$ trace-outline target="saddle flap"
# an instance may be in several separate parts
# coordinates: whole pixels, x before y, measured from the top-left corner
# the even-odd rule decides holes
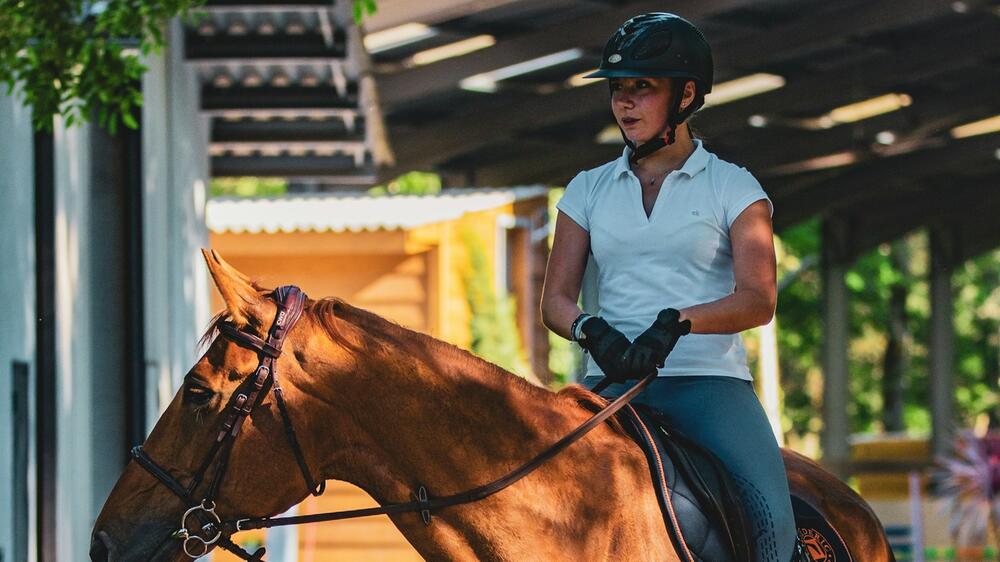
[[[645,453],[668,531],[679,555],[692,562],[701,561],[722,562],[746,560],[750,559],[746,526],[733,484],[725,467],[712,453],[670,428],[661,413],[644,405],[636,405],[622,409],[623,424]]]

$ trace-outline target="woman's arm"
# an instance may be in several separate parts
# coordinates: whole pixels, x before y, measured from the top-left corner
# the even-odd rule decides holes
[[[776,263],[773,239],[773,231],[768,202],[760,199],[748,207],[737,217],[730,230],[736,287],[734,293],[716,301],[697,305],[680,310],[680,320],[691,319],[691,333],[720,334],[736,333],[768,323],[773,316],[776,304]]]
[[[571,323],[583,312],[577,304],[590,248],[589,233],[562,212],[558,212],[553,242],[546,269],[541,302],[541,311],[543,323],[552,331],[567,339],[572,339],[570,332]]]

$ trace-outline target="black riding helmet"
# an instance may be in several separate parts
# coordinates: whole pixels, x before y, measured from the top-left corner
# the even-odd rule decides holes
[[[596,78],[655,77],[679,78],[672,81],[671,104],[668,120],[666,138],[653,139],[637,148],[622,130],[622,136],[633,151],[633,160],[637,160],[665,146],[673,143],[675,139],[675,129],[704,104],[704,95],[712,91],[713,79],[713,62],[710,47],[703,34],[689,21],[670,13],[654,12],[633,17],[628,20],[610,37],[605,46],[599,69],[586,76]],[[679,108],[685,85],[688,79],[696,83],[696,98],[683,112]]]

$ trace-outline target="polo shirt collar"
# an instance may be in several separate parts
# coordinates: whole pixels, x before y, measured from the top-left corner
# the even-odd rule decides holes
[[[704,148],[703,143],[700,139],[693,139],[695,149],[678,172],[686,174],[692,178],[707,167],[709,159],[709,152]],[[630,171],[629,159],[630,149],[627,145],[623,150],[622,154],[616,161],[615,166],[614,177],[618,178],[623,174]]]

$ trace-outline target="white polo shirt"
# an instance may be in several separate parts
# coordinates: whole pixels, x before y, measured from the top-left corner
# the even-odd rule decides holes
[[[582,172],[572,179],[556,208],[590,233],[591,253],[598,269],[598,314],[632,340],[650,326],[659,311],[668,307],[677,309],[717,300],[733,293],[735,287],[732,250],[729,234],[732,223],[751,204],[762,199],[770,201],[757,180],[744,168],[725,161],[705,149],[700,140],[695,140],[695,149],[681,168],[666,175],[649,218],[643,208],[640,182],[630,169],[627,146],[620,158],[596,168]],[[751,379],[740,334],[690,334],[681,338],[658,375],[715,375]],[[587,375],[602,375],[596,363],[588,356]]]

